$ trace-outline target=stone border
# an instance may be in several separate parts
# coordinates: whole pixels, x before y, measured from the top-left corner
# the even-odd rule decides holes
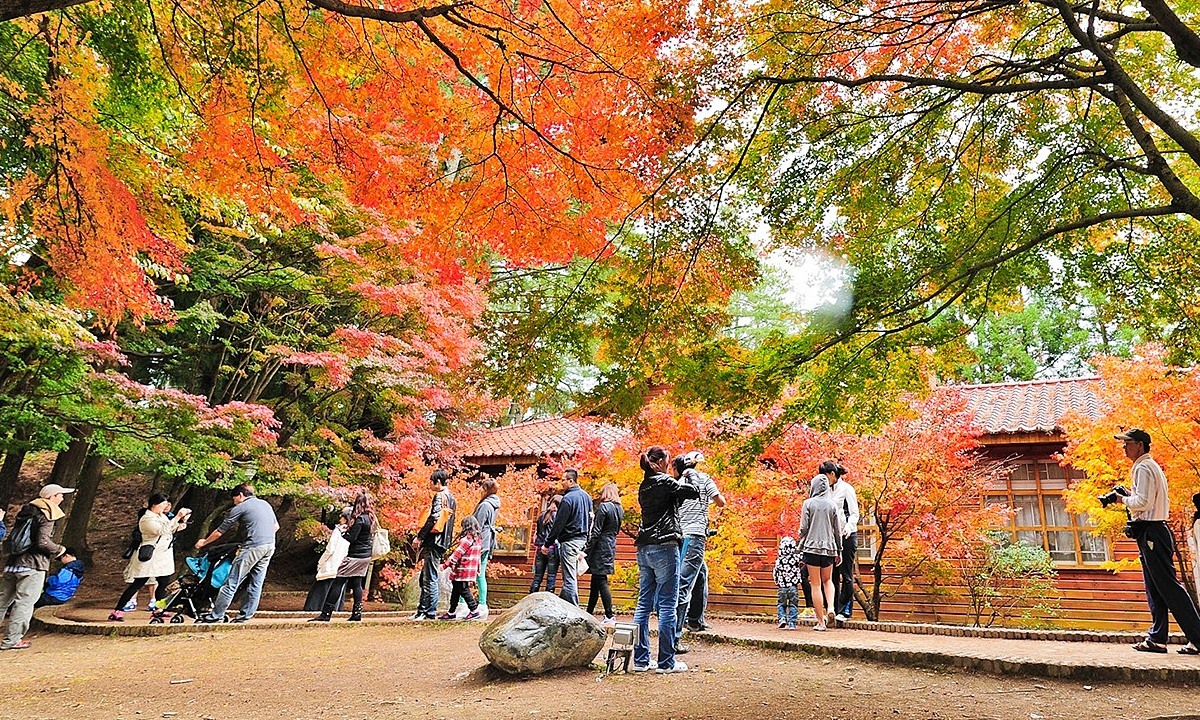
[[[1069,642],[1090,642],[1132,644],[1144,638],[1145,632],[1121,631],[1051,630],[1008,628],[994,628],[933,624],[929,623],[879,622],[852,619],[845,624],[845,628],[902,634],[935,635],[989,639],[1004,639]],[[715,613],[713,617],[741,622],[767,623],[774,624],[776,619],[769,615],[755,615]],[[1186,644],[1186,638],[1179,634],[1171,634],[1168,644]],[[815,621],[801,619],[800,624],[812,625]]]
[[[246,630],[275,630],[319,627],[324,628],[350,628],[363,626],[398,625],[407,622],[407,616],[402,613],[387,613],[387,617],[365,615],[362,623],[335,622],[310,625],[289,620],[310,617],[313,613],[299,613],[263,611],[256,614],[256,618],[264,618],[266,621],[256,621],[242,624],[224,623],[194,623],[190,619],[184,623],[140,624],[85,622],[69,620],[58,617],[55,611],[65,606],[52,606],[37,609],[32,619],[31,629],[61,634],[121,637],[151,637],[191,633],[236,632]]]
[[[1200,684],[1200,668],[1193,667],[1167,668],[1136,668],[1120,666],[1095,666],[1000,658],[983,658],[958,655],[947,652],[829,646],[801,641],[752,638],[741,638],[708,631],[694,635],[695,639],[714,643],[811,654],[819,656],[870,660],[905,666],[936,668],[954,667],[966,670],[993,674],[1094,681],[1130,681],[1163,684]]]

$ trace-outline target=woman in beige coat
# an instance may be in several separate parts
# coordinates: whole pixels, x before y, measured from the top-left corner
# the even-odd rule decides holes
[[[161,600],[165,596],[175,570],[173,543],[175,533],[185,528],[190,517],[190,510],[182,509],[172,518],[168,516],[171,506],[169,498],[163,493],[153,493],[148,500],[147,508],[138,521],[143,543],[130,559],[125,575],[128,583],[108,620],[120,622],[124,620],[122,609],[151,578],[157,578],[155,601]]]

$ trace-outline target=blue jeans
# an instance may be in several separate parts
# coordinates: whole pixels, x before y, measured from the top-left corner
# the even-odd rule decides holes
[[[232,563],[229,575],[218,593],[211,612],[211,617],[220,618],[224,616],[243,581],[248,582],[247,592],[240,609],[239,617],[248,619],[254,615],[259,603],[269,564],[275,551],[275,544],[244,547],[238,551]]]
[[[423,563],[419,576],[420,596],[416,614],[431,618],[436,617],[437,608],[439,597],[439,572],[444,553],[440,548],[432,547],[423,547],[420,552]]]
[[[557,586],[557,577],[559,561],[557,548],[552,546],[543,554],[540,548],[535,549],[533,573],[534,577],[530,587],[530,593],[538,592],[545,576],[547,592],[554,593]]]
[[[707,599],[707,570],[705,560],[707,536],[685,535],[681,551],[679,588],[676,612],[676,645],[681,640],[686,619],[701,622]]]
[[[798,620],[798,611],[799,593],[796,584],[778,587],[777,624],[785,624],[789,628],[795,628]]]
[[[557,542],[557,547],[559,555],[559,565],[562,575],[562,588],[559,596],[564,600],[575,605],[579,605],[578,592],[578,557],[586,543],[586,538],[580,537],[569,540]]]
[[[637,553],[639,576],[639,594],[633,622],[637,628],[637,636],[634,648],[634,664],[641,667],[648,667],[650,663],[649,638],[649,620],[651,612],[657,607],[659,616],[658,643],[658,668],[669,669],[675,665],[675,645],[676,603],[679,590],[679,569],[680,547],[675,542],[638,547]]]

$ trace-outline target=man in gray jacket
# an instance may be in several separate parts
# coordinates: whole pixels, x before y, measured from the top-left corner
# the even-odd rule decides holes
[[[31,644],[22,638],[28,630],[35,603],[41,595],[47,572],[53,559],[57,558],[64,564],[76,559],[66,552],[66,548],[52,541],[56,521],[66,516],[60,507],[65,494],[75,491],[56,484],[48,484],[41,489],[38,498],[25,505],[19,513],[4,548],[8,555],[0,582],[0,608],[13,607],[5,638],[0,645],[0,650],[16,650],[28,648]],[[25,547],[13,547],[14,542],[25,544],[27,538],[29,542]]]
[[[255,496],[253,487],[243,483],[234,489],[232,499],[234,507],[221,525],[206,538],[198,541],[195,548],[200,549],[215,542],[235,525],[240,522],[247,537],[234,559],[227,580],[220,590],[209,615],[197,617],[195,621],[203,623],[225,622],[227,611],[241,583],[247,580],[248,589],[238,615],[231,622],[246,623],[256,612],[270,562],[275,551],[276,532],[280,528],[273,509],[269,503]]]

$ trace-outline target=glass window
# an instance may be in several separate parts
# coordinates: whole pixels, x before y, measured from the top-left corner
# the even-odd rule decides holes
[[[1016,463],[1006,483],[992,489],[984,501],[989,504],[1007,505],[1012,511],[1012,516],[1007,525],[1013,541],[1035,547],[1044,547],[1056,563],[1089,564],[1106,562],[1109,558],[1108,540],[1091,532],[1092,525],[1085,516],[1069,513],[1060,491],[1073,479],[1081,476],[1078,470],[1060,465],[1051,458]]]
[[[497,535],[497,545],[496,554],[523,554],[528,551],[530,538],[530,527],[526,525],[519,527],[502,527]]]

